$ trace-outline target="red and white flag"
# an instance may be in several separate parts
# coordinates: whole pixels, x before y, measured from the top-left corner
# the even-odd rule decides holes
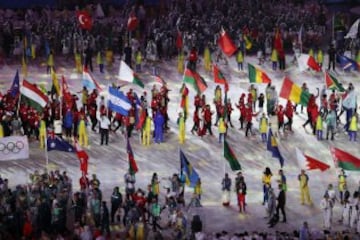
[[[298,66],[300,71],[304,71],[310,68],[318,72],[322,71],[320,66],[319,65],[316,61],[314,57],[307,54],[301,54],[300,57],[297,58]]]
[[[79,22],[80,26],[82,29],[91,30],[92,26],[92,19],[90,15],[87,11],[81,10],[83,11],[77,11],[76,14],[77,17]]]
[[[299,165],[301,169],[310,170],[314,170],[318,169],[322,171],[324,171],[330,168],[330,166],[329,165],[322,162],[309,156],[305,155],[302,151],[297,148],[296,149],[296,155]]]
[[[75,141],[75,148],[77,156],[80,162],[80,168],[81,172],[87,175],[88,171],[88,163],[89,157],[87,153],[81,148],[76,139]]]

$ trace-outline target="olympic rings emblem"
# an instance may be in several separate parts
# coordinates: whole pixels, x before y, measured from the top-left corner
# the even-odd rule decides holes
[[[24,143],[22,141],[19,141],[15,142],[9,142],[5,144],[6,143],[0,143],[0,153],[6,155],[10,153],[12,153],[16,154],[20,152],[24,147]]]

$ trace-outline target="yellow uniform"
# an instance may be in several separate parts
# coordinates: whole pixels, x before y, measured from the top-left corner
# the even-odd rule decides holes
[[[349,127],[349,131],[351,131],[356,132],[358,129],[357,123],[357,119],[356,115],[353,115],[351,118]]]
[[[40,121],[39,130],[39,135],[40,147],[42,150],[45,146],[46,136],[46,124],[44,120],[42,120]]]
[[[52,53],[50,53],[48,57],[47,64],[48,67],[54,67],[54,57]]]
[[[269,174],[264,174],[262,178],[262,181],[264,185],[267,184],[267,185],[271,185],[271,181],[272,175],[271,174],[267,175]]]
[[[215,99],[214,97],[215,102],[220,101],[222,101],[222,92],[220,87],[218,88],[216,88],[215,91]]]
[[[84,146],[87,147],[88,145],[88,136],[86,126],[85,120],[83,119],[81,119],[78,126],[78,130],[79,144],[80,146]]]
[[[144,127],[143,127],[142,144],[147,146],[150,145],[151,133],[151,119],[148,115],[145,120]]]
[[[223,134],[226,133],[226,125],[223,118],[221,116],[219,119],[218,126],[218,130],[220,134],[223,133]]]
[[[88,96],[88,92],[86,90],[82,90],[82,104],[85,105],[87,104]]]
[[[141,65],[142,61],[142,55],[140,51],[138,51],[136,55],[136,57],[135,61],[137,65]]]
[[[317,54],[317,61],[319,65],[322,65],[323,63],[323,53],[321,49],[320,49]]]
[[[301,204],[305,204],[305,201],[309,204],[311,205],[312,204],[312,200],[311,200],[309,191],[308,182],[309,177],[305,174],[300,174],[298,177],[298,178],[300,185],[301,203]]]
[[[262,117],[260,118],[259,127],[259,132],[262,134],[266,133],[264,134],[266,134],[268,130],[268,121],[266,117]]]
[[[198,182],[195,186],[194,189],[194,194],[198,195],[196,196],[201,196],[202,192],[201,183]]]
[[[97,53],[97,56],[96,61],[98,65],[103,64],[104,63],[103,58],[103,57],[100,51]]]
[[[314,52],[312,48],[310,49],[308,54],[310,55],[308,56],[314,57]]]
[[[208,47],[206,47],[204,51],[204,67],[206,71],[211,71],[211,56],[210,51]]]
[[[183,74],[184,72],[184,56],[183,52],[180,52],[178,56],[178,73]]]
[[[3,138],[4,137],[4,133],[2,124],[0,122],[0,138]]]
[[[318,131],[322,131],[323,129],[323,123],[321,115],[319,113],[319,115],[316,120],[316,130]]]
[[[134,239],[139,240],[145,240],[145,230],[144,223],[140,221],[140,222],[137,223],[136,232],[136,238]]]
[[[113,51],[111,50],[106,50],[105,55],[107,67],[111,69],[112,68],[113,60]]]
[[[31,53],[32,59],[35,59],[36,57],[36,48],[35,44],[32,44],[31,47]]]
[[[179,119],[179,143],[182,144],[185,142],[185,119],[182,115]]]
[[[273,49],[271,55],[271,61],[274,62],[278,62],[278,54],[276,50],[277,49]]]
[[[339,192],[341,192],[345,191],[346,185],[346,179],[345,175],[339,175],[338,180],[338,186]]]
[[[244,59],[242,51],[238,51],[236,58],[237,63],[243,63]]]

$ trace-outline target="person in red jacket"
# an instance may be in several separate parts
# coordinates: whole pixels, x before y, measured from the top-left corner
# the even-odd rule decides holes
[[[97,105],[95,104],[91,104],[93,105],[88,106],[88,111],[92,125],[91,129],[95,132],[96,131],[95,128],[97,124],[98,120],[97,119],[96,113],[97,115]]]
[[[195,130],[199,135],[200,126],[200,122],[199,113],[198,114],[199,110],[197,109],[195,109],[193,116],[193,122],[194,122],[193,126],[191,130],[191,132],[193,135]]]
[[[211,105],[207,104],[204,109],[203,112],[203,117],[204,123],[201,136],[202,135],[205,135],[207,130],[209,133],[212,137],[213,134],[211,129],[212,123],[212,115],[213,113],[211,111],[210,106]]]
[[[196,110],[199,110],[201,107],[201,99],[199,94],[198,92],[194,98],[194,105]]]
[[[313,130],[313,135],[317,134],[316,133],[316,121],[319,114],[319,109],[317,104],[314,104],[310,111],[311,118]]]
[[[196,63],[198,59],[197,51],[195,47],[192,47],[192,48],[190,52],[188,60],[189,60],[188,68],[192,70],[192,71],[196,71]]]
[[[247,104],[245,110],[245,120],[247,124],[246,123],[246,127],[245,136],[248,137],[248,133],[250,130],[250,132],[253,136],[252,127],[252,117],[257,115],[255,114],[253,114],[252,109],[252,105],[248,103]]]
[[[280,133],[280,129],[283,128],[284,130],[284,116],[285,114],[283,106],[280,104],[277,109],[278,126],[278,130]]]
[[[224,115],[224,107],[222,103],[221,104],[221,100],[219,100],[215,102],[216,112],[216,121],[214,125],[217,126],[218,120],[219,122],[220,117],[223,117]]]
[[[242,95],[239,100],[239,104],[235,106],[239,109],[240,113],[239,122],[240,120],[240,126],[239,130],[243,129],[243,125],[245,120],[245,116],[246,110],[245,112],[246,107],[244,102],[245,94],[242,94]]]
[[[291,102],[292,101],[288,100],[285,108],[285,114],[288,120],[286,124],[285,125],[286,129],[290,131],[290,132],[294,132],[292,130],[293,117],[294,111],[294,107]]]
[[[311,93],[307,106],[307,114],[308,116],[307,121],[303,124],[303,128],[305,128],[307,124],[310,124],[312,128],[313,128],[313,127],[312,123],[313,124],[311,116],[311,112],[313,107],[314,107],[316,99],[314,95],[312,94]]]

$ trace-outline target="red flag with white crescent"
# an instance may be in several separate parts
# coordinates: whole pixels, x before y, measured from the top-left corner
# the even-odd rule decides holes
[[[85,11],[81,10],[83,11],[78,11],[77,10],[76,15],[77,16],[80,26],[82,29],[91,30],[92,26],[92,19],[90,15],[87,11]]]

